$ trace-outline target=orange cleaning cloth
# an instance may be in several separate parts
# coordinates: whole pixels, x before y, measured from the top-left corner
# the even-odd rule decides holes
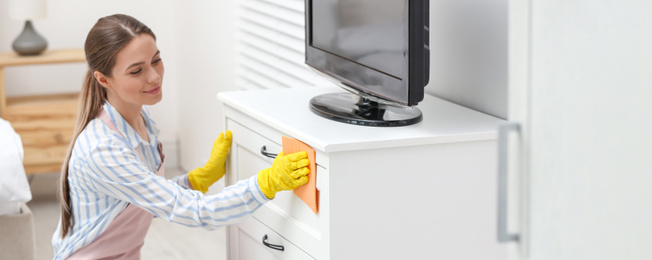
[[[308,183],[299,187],[294,190],[294,194],[300,198],[311,208],[314,213],[318,213],[318,198],[319,192],[316,188],[316,163],[315,159],[316,155],[316,151],[306,144],[298,140],[289,137],[283,136],[282,141],[284,154],[288,154],[302,151],[306,151],[310,162],[309,169],[310,170]]]

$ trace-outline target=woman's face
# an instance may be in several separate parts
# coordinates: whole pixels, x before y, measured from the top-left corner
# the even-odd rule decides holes
[[[117,54],[117,58],[115,66],[113,68],[111,77],[105,77],[105,80],[98,78],[101,84],[111,90],[107,92],[109,100],[114,106],[133,106],[152,105],[161,101],[162,97],[162,83],[164,72],[164,66],[155,40],[149,35],[145,34],[141,34],[133,39],[122,49]]]

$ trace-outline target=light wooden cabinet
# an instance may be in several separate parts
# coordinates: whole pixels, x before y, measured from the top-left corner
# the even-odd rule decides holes
[[[224,103],[225,127],[233,132],[233,142],[226,179],[228,185],[258,173],[262,169],[270,167],[273,160],[260,153],[263,147],[270,153],[280,152],[282,136],[288,136],[301,140],[316,150],[317,176],[317,187],[319,191],[319,213],[315,213],[290,191],[281,192],[242,223],[228,227],[228,259],[237,259],[505,259],[508,251],[496,240],[496,127],[502,120],[429,96],[419,106],[424,112],[424,122],[406,127],[382,128],[349,125],[325,119],[314,114],[308,108],[309,100],[318,94],[340,91],[338,87],[229,92],[219,93],[218,98]]]
[[[49,64],[81,62],[85,62],[85,55],[83,49],[73,49],[71,50],[49,50],[38,56],[20,56],[13,52],[6,52],[0,53],[0,117],[10,122],[15,130],[21,137],[24,149],[24,166],[27,174],[55,172],[60,170],[62,161],[72,137],[77,112],[78,100],[78,93],[12,97],[7,97],[4,91],[8,88],[20,86],[5,86],[5,67],[14,66]]]

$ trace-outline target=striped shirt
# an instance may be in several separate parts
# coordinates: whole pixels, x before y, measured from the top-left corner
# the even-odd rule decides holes
[[[115,217],[123,211],[129,203],[133,204],[151,213],[155,216],[169,221],[192,227],[201,227],[210,230],[226,225],[236,223],[248,216],[268,200],[258,186],[256,176],[240,181],[217,194],[209,195],[190,189],[186,175],[178,176],[169,180],[155,174],[161,165],[161,157],[157,148],[159,131],[145,106],[141,113],[146,124],[149,143],[141,138],[112,105],[107,102],[102,106],[120,132],[114,132],[98,118],[91,121],[76,139],[68,166],[69,170],[68,180],[73,215],[73,228],[63,240],[60,235],[61,219],[52,240],[56,259],[65,259],[77,250],[89,244],[103,232]]]

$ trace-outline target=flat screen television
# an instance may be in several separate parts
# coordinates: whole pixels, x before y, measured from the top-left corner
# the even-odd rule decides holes
[[[305,56],[307,65],[350,92],[326,94],[314,97],[310,102],[310,110],[321,116],[341,122],[370,126],[399,126],[415,124],[422,120],[422,113],[416,106],[424,98],[424,87],[428,84],[429,66],[429,0],[306,0],[306,49]]]

